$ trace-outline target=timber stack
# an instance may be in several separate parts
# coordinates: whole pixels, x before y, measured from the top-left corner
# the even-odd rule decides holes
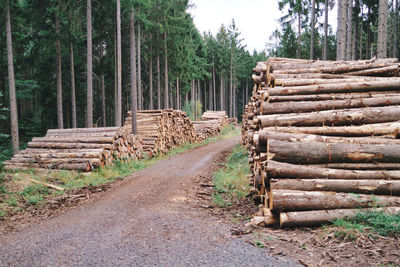
[[[215,119],[215,120],[195,121],[194,120],[193,125],[197,135],[199,136],[199,138],[203,140],[211,136],[214,136],[219,134],[223,127],[220,120]]]
[[[158,154],[164,154],[168,152],[168,150],[185,142],[198,142],[202,140],[198,137],[191,121],[184,111],[167,109],[165,110],[145,110],[137,112],[137,133],[142,139],[143,150],[150,158]],[[124,129],[130,131],[132,130],[132,113],[129,111],[125,121]]]
[[[225,111],[213,111],[207,110],[207,111],[203,113],[202,118],[201,116],[202,121],[217,120],[219,121],[220,125],[222,128],[228,124],[228,116],[227,116]]]
[[[12,159],[4,163],[5,169],[29,169],[33,168],[43,170],[50,170],[59,169],[81,171],[90,171],[101,166],[110,164],[117,159],[121,160],[136,159],[142,158],[141,139],[131,134],[122,128],[116,127],[103,127],[101,128],[84,128],[62,129],[49,129],[45,137],[35,137],[28,143],[27,148],[14,155]]]
[[[266,62],[257,63],[253,77],[255,84],[251,98],[245,109],[242,128],[242,142],[247,145],[253,184],[257,193],[256,200],[264,204],[263,214],[253,220],[262,225],[280,224],[281,227],[318,225],[339,218],[353,216],[362,209],[377,207],[385,212],[394,213],[400,212],[400,106],[400,66],[397,59],[376,59],[360,61],[319,61],[279,58],[271,58]]]

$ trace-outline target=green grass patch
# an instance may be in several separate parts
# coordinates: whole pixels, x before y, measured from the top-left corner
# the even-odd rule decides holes
[[[388,214],[382,211],[372,211],[370,212],[363,212],[357,213],[355,217],[346,219],[340,219],[333,221],[333,226],[338,228],[339,230],[335,231],[335,237],[348,237],[354,241],[359,235],[366,234],[377,234],[383,236],[400,236],[400,214]]]
[[[250,188],[248,179],[246,177],[250,172],[247,153],[245,148],[237,144],[227,158],[227,161],[224,167],[220,168],[217,172],[214,173],[214,183],[216,190],[213,195],[214,200],[214,204],[221,207],[232,205],[234,203],[238,203],[246,197],[249,193]]]
[[[122,161],[115,161],[112,165],[97,169],[89,174],[85,173],[66,171],[57,171],[39,172],[35,170],[13,171],[0,172],[0,218],[9,215],[21,212],[26,206],[39,206],[45,204],[45,200],[47,196],[55,196],[64,194],[66,192],[52,190],[44,186],[28,182],[28,178],[53,184],[68,190],[86,187],[93,187],[108,183],[127,176],[137,171],[148,168],[161,160],[200,146],[226,139],[240,135],[240,128],[229,125],[225,127],[219,135],[214,137],[209,138],[200,143],[185,143],[178,147],[171,149],[167,154],[158,156],[151,158],[145,158],[140,160]]]

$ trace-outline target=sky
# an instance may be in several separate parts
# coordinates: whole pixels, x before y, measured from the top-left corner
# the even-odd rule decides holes
[[[195,24],[201,33],[210,31],[215,35],[222,24],[228,26],[234,17],[238,30],[241,32],[241,37],[244,38],[243,44],[246,44],[249,51],[255,50],[260,51],[265,50],[265,45],[270,35],[279,25],[277,21],[281,15],[278,7],[277,0],[190,0],[194,7],[188,10],[193,16]]]
[[[255,48],[258,52],[264,50],[270,36],[275,29],[279,27],[278,19],[282,16],[283,12],[279,11],[278,6],[278,0],[190,0],[194,6],[188,10],[192,15],[196,26],[201,33],[210,31],[214,36],[222,24],[228,26],[234,18],[238,29],[244,39],[243,43],[247,45],[247,48],[251,53]],[[335,31],[336,28],[336,18],[333,14],[337,13],[335,9],[330,11],[329,22]]]

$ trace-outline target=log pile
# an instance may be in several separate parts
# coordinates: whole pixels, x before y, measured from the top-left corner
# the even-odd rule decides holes
[[[219,133],[222,129],[223,128],[220,120],[207,120],[205,121],[194,121],[193,124],[195,130],[197,135],[203,140],[211,136],[214,136],[219,134]]]
[[[202,114],[202,121],[214,120],[218,120],[220,123],[222,128],[228,124],[228,116],[227,116],[225,111],[212,111],[208,110]]]
[[[385,212],[396,213],[400,211],[400,108],[400,66],[397,59],[376,59],[360,61],[316,61],[280,58],[271,58],[266,62],[257,63],[253,77],[255,84],[250,101],[245,108],[242,127],[242,143],[247,145],[253,184],[257,193],[256,200],[264,204],[263,215],[254,220],[264,225],[279,224],[283,227],[292,226],[316,225],[329,222],[333,219],[352,216],[361,208],[381,207]]]
[[[12,159],[4,163],[5,169],[60,169],[82,171],[91,171],[98,167],[110,164],[116,159],[122,160],[133,159],[137,159],[142,157],[141,140],[123,129],[116,127],[105,127],[101,128],[85,128],[63,129],[49,129],[45,137],[35,137],[28,143],[27,148],[14,155]]]
[[[169,109],[167,110],[145,110],[137,112],[138,136],[142,137],[143,145],[143,151],[150,157],[160,154],[165,154],[170,149],[186,142],[198,142],[202,140],[200,136],[197,135],[191,121],[184,111]],[[128,111],[128,115],[126,118],[124,127],[127,131],[131,131],[132,127],[132,113]]]

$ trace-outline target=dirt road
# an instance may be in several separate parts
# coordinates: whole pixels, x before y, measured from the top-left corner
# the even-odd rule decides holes
[[[229,227],[203,210],[190,205],[193,184],[197,176],[207,171],[218,155],[237,144],[240,139],[234,138],[195,149],[161,161],[152,167],[134,174],[97,199],[52,219],[46,220],[17,233],[0,237],[0,266],[63,266],[67,265],[92,266],[110,266],[119,265],[142,266],[285,266],[289,264],[269,258],[265,251],[231,236]]]

